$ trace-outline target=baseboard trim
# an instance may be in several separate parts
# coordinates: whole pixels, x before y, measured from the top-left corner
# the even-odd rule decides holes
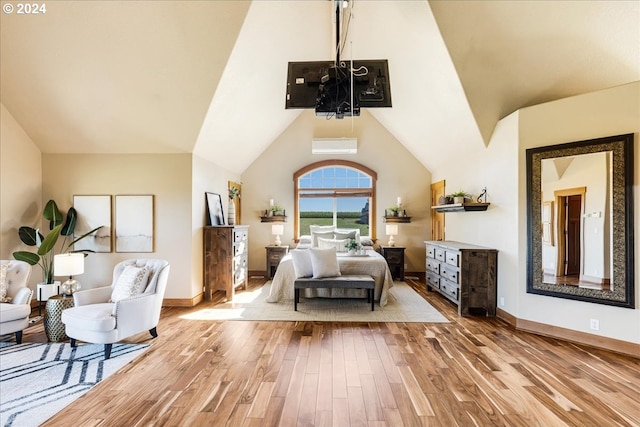
[[[163,306],[170,307],[192,307],[198,304],[204,300],[204,293],[200,293],[194,297],[187,299],[163,299]]]
[[[496,315],[499,318],[515,328],[515,329],[553,338],[606,350],[622,354],[640,359],[640,344],[637,344],[606,337],[599,336],[587,333],[550,325],[523,319],[519,319],[503,310],[497,309]]]

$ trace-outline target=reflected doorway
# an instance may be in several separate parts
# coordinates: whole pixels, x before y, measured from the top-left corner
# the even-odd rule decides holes
[[[557,226],[558,245],[556,270],[557,282],[563,282],[568,284],[574,280],[578,283],[582,270],[582,245],[581,238],[583,225],[582,220],[584,208],[584,197],[586,190],[585,186],[571,189],[558,190],[554,192],[556,206],[558,207]]]

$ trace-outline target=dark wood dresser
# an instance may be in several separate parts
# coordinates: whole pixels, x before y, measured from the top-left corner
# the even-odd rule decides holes
[[[247,290],[248,278],[248,225],[237,225],[233,226],[204,226],[203,244],[204,248],[204,300],[211,300],[213,292],[219,290],[225,291],[227,300],[232,301],[235,288],[241,285]]]
[[[427,290],[432,289],[437,291],[458,306],[458,315],[467,316],[479,309],[488,316],[496,316],[497,282],[497,250],[453,241],[425,241],[426,247],[426,274]]]

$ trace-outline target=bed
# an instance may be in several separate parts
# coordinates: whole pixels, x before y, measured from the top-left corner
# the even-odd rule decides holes
[[[374,297],[383,308],[387,303],[389,291],[393,286],[393,280],[386,261],[379,253],[373,250],[366,250],[366,256],[350,256],[345,253],[337,253],[341,274],[366,274],[372,276],[375,282]],[[287,254],[280,262],[272,281],[269,295],[265,301],[274,303],[285,300],[293,300],[294,294],[293,284],[296,277],[291,254]],[[333,298],[366,298],[366,290],[360,289],[303,289],[300,295],[305,298],[320,297]]]

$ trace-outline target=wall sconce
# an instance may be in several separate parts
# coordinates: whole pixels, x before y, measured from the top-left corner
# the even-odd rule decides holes
[[[54,274],[57,276],[69,276],[68,280],[61,284],[61,288],[63,296],[69,296],[81,288],[80,284],[75,280],[74,280],[72,276],[82,274],[84,273],[84,253],[67,253],[54,256]]]
[[[273,224],[271,227],[271,234],[276,236],[274,245],[276,246],[280,246],[281,245],[280,234],[281,236],[284,232],[284,225],[280,224]]]
[[[398,225],[396,224],[387,224],[386,227],[386,234],[390,236],[388,243],[388,246],[392,246],[391,247],[395,246],[395,242],[393,238],[394,236],[398,234]]]

